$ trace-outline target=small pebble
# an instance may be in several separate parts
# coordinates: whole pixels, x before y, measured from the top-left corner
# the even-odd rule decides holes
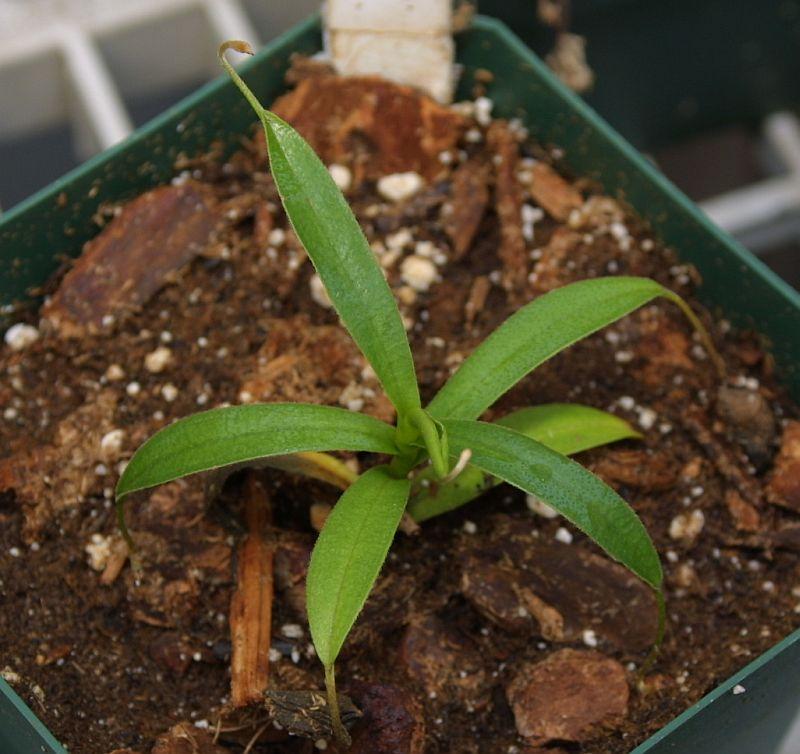
[[[120,454],[125,436],[124,430],[120,429],[113,429],[104,435],[101,439],[100,444],[100,448],[103,455],[107,460],[116,460]]]
[[[559,515],[557,511],[533,494],[528,494],[526,497],[526,505],[529,510],[545,518],[550,519],[556,518]]]
[[[468,520],[463,523],[463,530],[468,534],[473,534],[477,533],[477,526],[473,521]]]
[[[6,343],[12,351],[20,351],[26,348],[39,339],[39,332],[36,327],[23,323],[18,323],[11,326],[6,332],[4,338]]]
[[[281,629],[281,633],[286,637],[292,639],[299,639],[304,636],[304,632],[302,627],[298,624],[292,624],[284,624]]]
[[[106,379],[111,382],[115,382],[124,379],[125,375],[124,371],[120,365],[115,363],[110,365],[109,366],[106,371],[105,374]]]
[[[595,631],[587,629],[582,632],[582,640],[585,645],[594,648],[598,646],[598,640]]]
[[[279,228],[274,228],[268,235],[268,245],[276,247],[281,246],[285,241],[286,233],[283,229]]]
[[[391,201],[396,202],[404,201],[418,192],[423,187],[423,179],[417,172],[405,172],[387,175],[380,178],[377,183],[378,192],[385,198]]]
[[[138,395],[141,391],[141,387],[139,383],[135,381],[131,381],[126,387],[126,392],[130,397],[134,397]]]
[[[166,383],[161,389],[161,393],[163,398],[168,402],[172,402],[177,398],[179,391],[177,387],[171,383]]]
[[[318,274],[314,273],[309,280],[309,286],[312,299],[319,305],[325,308],[332,308],[332,304],[324,284]]]
[[[436,267],[432,261],[423,257],[416,255],[412,255],[405,258],[401,264],[401,277],[405,283],[418,292],[424,292],[428,290],[437,277]]]
[[[733,695],[740,695],[746,692],[746,690],[744,686],[740,684],[736,684],[732,690]]]
[[[172,350],[164,346],[160,346],[145,356],[144,361],[145,368],[152,373],[161,373],[172,360]]]
[[[351,187],[352,181],[352,173],[348,167],[338,164],[332,164],[327,168],[334,182],[341,191],[346,192]]]
[[[671,538],[676,540],[681,539],[686,539],[690,540],[696,538],[703,529],[705,521],[705,517],[702,511],[698,510],[679,514],[673,518],[670,524],[669,533]]]
[[[573,540],[573,536],[570,531],[563,527],[559,527],[555,534],[555,539],[565,544],[571,544]]]
[[[484,126],[488,126],[491,121],[491,114],[493,107],[493,101],[486,97],[478,97],[474,102],[474,110],[475,118],[480,125]]]

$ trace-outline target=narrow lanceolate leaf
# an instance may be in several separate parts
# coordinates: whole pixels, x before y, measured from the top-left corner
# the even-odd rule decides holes
[[[553,403],[519,409],[498,420],[496,423],[513,429],[545,445],[556,452],[569,455],[624,439],[642,438],[641,434],[622,418],[602,410],[579,404]]]
[[[162,429],[141,446],[127,465],[117,485],[117,498],[119,502],[128,494],[194,473],[271,456],[300,452],[337,450],[368,451],[393,454],[397,452],[394,440],[394,428],[374,418],[339,408],[307,404],[276,403],[248,405],[220,408],[192,415]]]
[[[317,654],[326,668],[334,663],[347,635],[361,610],[384,562],[407,501],[411,483],[406,479],[397,479],[389,475],[386,465],[370,469],[345,491],[329,516],[312,553],[307,579],[307,608],[310,628]]]
[[[252,50],[246,42],[232,41],[223,44],[219,51],[220,62],[258,115],[265,130],[271,170],[289,220],[321,278],[333,305],[345,326],[374,369],[388,397],[401,415],[421,405],[411,351],[394,297],[356,219],[328,171],[307,142],[289,124],[264,108],[224,56],[228,48],[252,55]]]
[[[610,555],[655,589],[661,589],[662,571],[657,553],[647,532],[637,515],[623,499],[597,477],[575,462],[514,430],[497,425],[473,421],[445,420],[452,452],[457,453],[468,447],[472,452],[472,463],[480,469],[540,498],[584,532]]]
[[[272,113],[267,112],[264,119],[272,173],[290,221],[313,263],[341,320],[374,369],[388,396],[399,412],[405,413],[421,405],[411,351],[395,300],[371,249],[351,210],[323,164],[310,147],[294,129]]]
[[[634,277],[604,277],[576,282],[542,295],[513,314],[476,348],[438,393],[428,407],[430,414],[436,418],[475,419],[496,400],[536,367],[565,348],[661,295],[685,307],[685,303],[672,292],[652,280]]]
[[[502,418],[496,423],[512,428],[558,452],[569,455],[620,440],[642,437],[639,433],[624,420],[612,414],[591,407],[575,404],[546,404],[520,409]],[[469,466],[452,481],[445,484],[436,484],[432,469],[426,469],[417,479],[423,483],[412,497],[408,507],[410,515],[419,522],[455,509],[473,500],[501,481],[473,466]]]

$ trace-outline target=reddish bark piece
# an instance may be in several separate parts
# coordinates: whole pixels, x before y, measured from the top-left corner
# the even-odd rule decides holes
[[[800,421],[789,421],[785,428],[781,440],[781,444],[767,488],[768,499],[773,503],[800,512]]]
[[[104,330],[104,316],[117,316],[141,306],[209,243],[220,219],[212,190],[196,182],[189,181],[180,185],[163,186],[152,190],[129,202],[95,239],[87,243],[83,253],[76,261],[49,302],[42,309],[43,316],[65,337],[76,337]]]
[[[239,394],[244,400],[274,402],[284,401],[321,403],[351,407],[358,406],[358,410],[389,422],[394,421],[394,409],[382,390],[376,377],[367,368],[367,362],[345,330],[337,325],[313,326],[306,315],[291,318],[271,320],[266,341],[256,356],[252,371],[243,378]]]
[[[560,221],[566,221],[573,210],[578,209],[583,205],[583,198],[580,192],[554,170],[551,166],[544,162],[537,162],[529,168],[531,174],[530,193],[535,202],[554,218]]]
[[[454,171],[452,179],[451,199],[442,210],[442,224],[453,245],[453,259],[458,260],[467,253],[477,232],[489,201],[488,176],[488,167],[481,161],[473,159],[465,162]]]
[[[363,714],[363,718],[353,732],[350,754],[420,754],[424,751],[425,729],[424,718],[421,705],[408,690],[391,685],[358,683],[349,688],[353,700]]]
[[[482,659],[477,649],[471,641],[447,626],[434,615],[421,615],[413,618],[407,628],[401,644],[400,657],[410,677],[421,685],[430,699],[441,699],[454,701],[468,709],[481,709],[489,703],[487,673],[483,667]]]
[[[738,530],[748,532],[757,532],[761,529],[760,517],[758,512],[755,507],[746,502],[738,492],[732,489],[726,491],[725,496],[726,505],[731,516]]]
[[[88,493],[100,484],[94,467],[102,460],[100,441],[105,434],[114,428],[112,423],[117,401],[115,393],[108,389],[88,398],[86,403],[63,419],[57,426],[52,443],[0,460],[0,491],[14,490],[25,511],[24,535],[27,540],[35,540],[42,528],[56,512],[82,504]]]
[[[487,548],[465,557],[462,574],[462,593],[482,614],[508,632],[541,636],[552,641],[580,641],[584,630],[591,629],[597,636],[618,648],[633,652],[643,651],[653,645],[657,631],[657,605],[650,589],[623,567],[576,545],[538,544],[531,538],[527,542],[520,538],[505,542],[499,537],[495,549]]]
[[[647,450],[621,450],[605,449],[600,460],[593,465],[592,470],[605,481],[613,486],[623,485],[647,492],[669,489],[676,483],[679,471],[664,454]]]
[[[539,293],[544,293],[574,281],[575,272],[570,270],[567,262],[570,256],[581,241],[581,235],[565,227],[558,227],[554,232],[548,242],[541,250],[541,256],[534,267],[532,278],[532,288]]]
[[[506,290],[521,292],[527,284],[528,266],[528,255],[522,231],[521,214],[523,199],[521,187],[517,179],[518,149],[517,140],[505,121],[494,121],[489,128],[487,134],[487,143],[495,156],[495,208],[500,224],[500,246],[498,254],[503,266],[503,283]]]
[[[269,683],[269,649],[271,645],[271,628],[273,589],[273,545],[266,539],[271,517],[270,503],[266,491],[254,472],[249,472],[244,486],[245,512],[248,534],[239,549],[239,554],[236,589],[231,599],[230,620],[232,650],[231,669],[231,699],[234,707],[242,707],[260,700]]]
[[[554,653],[541,662],[522,665],[506,689],[506,694],[514,714],[517,731],[535,745],[542,745],[555,740],[579,742],[588,739],[598,727],[611,725],[627,714],[629,691],[624,668],[616,661],[594,651],[564,649]]]
[[[354,176],[357,182],[365,177],[374,179],[387,174],[414,171],[431,180],[442,171],[442,165],[438,157],[441,152],[455,147],[466,124],[464,117],[409,87],[395,84],[377,77],[341,77],[320,75],[301,81],[296,88],[275,101],[272,110],[293,125],[311,145],[324,162],[351,164],[355,153]]]
[[[184,722],[174,726],[166,733],[158,737],[152,749],[150,754],[230,754],[228,749],[214,743],[213,735],[207,731],[195,727],[192,723]]]

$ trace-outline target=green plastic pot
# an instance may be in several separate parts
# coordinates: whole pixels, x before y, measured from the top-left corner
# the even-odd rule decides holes
[[[596,75],[596,84],[584,98],[631,142],[641,149],[654,149],[731,123],[755,124],[773,111],[800,106],[800,5],[782,0],[571,0],[571,30],[588,38],[587,58]],[[532,48],[542,55],[552,48],[554,33],[537,20],[534,0],[479,0],[479,9],[504,21]]]
[[[800,399],[800,297],[747,251],[711,224],[699,210],[575,95],[565,90],[535,55],[499,21],[478,16],[471,30],[458,37],[458,58],[465,67],[462,86],[464,96],[470,91],[475,69],[486,68],[498,73],[488,92],[499,115],[522,117],[537,139],[563,147],[572,170],[600,181],[608,192],[622,196],[651,222],[662,239],[679,250],[683,259],[696,265],[704,277],[700,298],[738,325],[757,328],[771,343],[784,384]],[[123,200],[172,178],[174,161],[180,153],[201,153],[220,138],[231,151],[253,122],[252,110],[229,82],[219,78],[139,130],[120,145],[100,155],[11,210],[0,220],[0,305],[22,298],[30,287],[41,284],[55,268],[61,255],[76,255],[97,230],[91,219],[102,202]],[[700,701],[635,750],[635,754],[709,754],[772,754],[797,709],[800,696],[800,631],[789,636]],[[245,77],[262,101],[269,102],[283,90],[283,73],[293,52],[313,53],[320,48],[319,20],[312,18],[280,37],[243,67]],[[5,683],[0,683],[0,750],[5,754],[64,753]]]

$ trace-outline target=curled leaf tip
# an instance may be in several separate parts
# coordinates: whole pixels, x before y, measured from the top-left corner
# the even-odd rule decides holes
[[[228,50],[233,50],[243,54],[254,55],[254,51],[250,43],[240,40],[228,40],[221,44],[218,51],[218,56],[222,59]]]

